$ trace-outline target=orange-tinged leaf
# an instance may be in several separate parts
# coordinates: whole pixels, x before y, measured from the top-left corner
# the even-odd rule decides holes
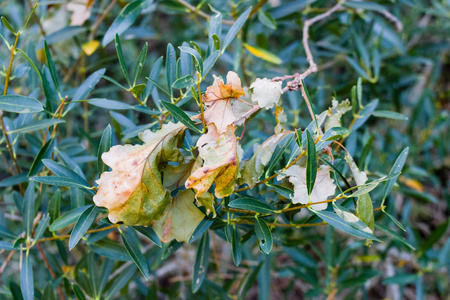
[[[215,197],[222,198],[232,194],[235,180],[238,168],[238,147],[233,125],[229,126],[225,133],[220,134],[213,123],[208,126],[208,133],[201,136],[197,143],[199,150],[199,155],[204,161],[203,166],[197,169],[190,175],[185,184],[186,188],[194,188],[197,192],[196,197],[200,197],[203,193],[207,191],[214,182],[216,184],[215,193]]]

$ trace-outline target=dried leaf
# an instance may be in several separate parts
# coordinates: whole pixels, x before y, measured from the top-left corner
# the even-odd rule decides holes
[[[74,26],[83,25],[86,20],[91,16],[91,8],[87,0],[78,0],[78,1],[70,3],[67,4],[67,9],[68,11],[72,11],[70,26]]]
[[[332,128],[335,127],[341,127],[341,116],[352,109],[351,105],[349,100],[345,100],[340,102],[340,103],[336,100],[332,100],[332,106],[328,111],[327,115],[328,119],[325,124],[325,131],[327,131]]]
[[[258,78],[251,84],[250,89],[252,89],[252,101],[257,103],[262,108],[269,109],[276,105],[280,102],[282,91],[281,87],[282,83],[281,81],[276,82],[266,78],[262,79]]]
[[[269,162],[276,147],[280,142],[289,132],[283,132],[270,137],[258,147],[251,159],[246,162],[241,170],[240,174],[241,174],[239,182],[240,185],[245,183],[252,187],[258,182],[264,170],[264,168]]]
[[[275,106],[275,117],[277,125],[275,127],[275,133],[280,133],[286,130],[287,129],[286,125],[287,121],[287,116],[284,112],[283,108],[280,106]]]
[[[152,227],[162,242],[169,242],[173,239],[175,239],[179,242],[188,242],[197,226],[205,217],[201,211],[193,204],[195,193],[191,190],[186,190],[178,193],[177,195],[166,208],[161,219],[153,222]]]
[[[204,161],[203,166],[195,170],[190,176],[185,184],[186,188],[194,188],[197,192],[196,197],[200,197],[203,193],[207,191],[214,182],[216,184],[215,195],[218,199],[230,195],[233,191],[234,184],[238,167],[238,147],[236,137],[234,133],[235,127],[232,125],[228,127],[227,131],[220,134],[214,124],[208,124],[208,133],[201,136],[197,142],[197,146],[199,150],[199,155]]]
[[[233,112],[232,104],[232,100],[239,98],[245,94],[245,93],[241,85],[241,81],[236,73],[230,71],[227,75],[227,84],[224,84],[223,80],[213,75],[214,77],[214,81],[213,85],[209,87],[203,96],[202,100],[203,100],[207,108],[204,114],[205,120],[207,124],[213,124],[216,126],[218,133],[223,133],[227,131],[227,127],[232,124],[237,119]]]
[[[140,139],[145,143],[141,145],[133,145],[115,146],[102,155],[103,162],[112,168],[112,172],[104,172],[97,181],[99,185],[97,193],[93,199],[96,205],[108,208],[110,221],[114,223],[122,221],[126,226],[137,225],[148,226],[152,220],[160,218],[165,208],[171,201],[170,191],[165,188],[162,183],[161,171],[169,161],[182,162],[184,158],[178,148],[182,147],[186,127],[180,123],[167,123],[158,132],[147,130],[140,134]]]
[[[333,180],[330,177],[330,166],[323,165],[317,170],[317,174],[314,186],[311,193],[310,198],[308,195],[306,181],[306,168],[303,168],[297,165],[292,165],[284,174],[289,177],[289,181],[294,185],[294,194],[291,198],[293,203],[298,204],[305,204],[326,201],[328,197],[334,195],[336,187]],[[310,206],[315,210],[323,210],[327,208],[327,202]],[[279,179],[283,178],[279,175]]]

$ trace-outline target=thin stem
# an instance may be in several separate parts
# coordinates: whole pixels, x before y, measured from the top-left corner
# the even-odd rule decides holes
[[[89,40],[93,40],[96,34],[99,27],[102,23],[104,19],[117,2],[117,0],[112,0],[105,10],[103,12],[97,19],[96,21],[91,28],[91,31],[89,35]]]
[[[38,243],[37,245],[38,249],[43,259],[44,263],[46,267],[49,271],[53,279],[56,279],[56,276],[49,263],[42,248]],[[59,284],[57,288],[60,295],[61,299],[65,299],[64,294],[62,290],[60,285]]]
[[[20,167],[19,167],[13,152],[12,146],[9,139],[3,119],[3,112],[4,111],[0,110],[0,124],[2,132],[5,138],[6,145],[10,155],[15,169],[18,175],[19,173],[20,175]],[[7,94],[8,87],[10,79],[13,62],[15,56],[15,52],[20,34],[20,30],[16,36],[16,38],[14,44],[11,48],[11,53],[9,65],[6,75],[4,88],[3,95]],[[19,186],[21,194],[23,194],[23,188],[22,184],[19,184]]]
[[[204,116],[204,104],[202,99],[201,90],[200,84],[201,84],[200,80],[200,75],[201,74],[197,73],[197,79],[198,77],[197,86],[198,90],[199,104],[201,111],[201,119],[203,128],[203,132],[206,133],[207,131],[207,129]]]
[[[184,0],[177,0],[177,2],[186,8],[190,11],[194,13],[208,21],[211,19],[211,16],[198,9],[186,1]],[[233,25],[234,23],[234,21],[230,20],[222,20],[222,23],[228,25]]]
[[[36,243],[47,242],[45,241],[61,240],[65,239],[70,238],[70,235],[64,235],[60,236],[56,236],[47,238],[43,238],[36,241]],[[114,224],[103,228],[95,229],[86,231],[85,235],[86,234],[94,233],[104,231],[115,228],[119,228],[121,226],[117,224]]]

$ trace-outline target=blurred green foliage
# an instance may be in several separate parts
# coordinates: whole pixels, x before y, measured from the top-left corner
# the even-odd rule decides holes
[[[365,109],[363,118],[342,117],[346,128],[352,124],[351,133],[343,142],[346,149],[372,180],[394,172],[401,172],[390,194],[384,194],[390,182],[381,184],[370,193],[374,209],[386,204],[385,213],[375,212],[375,236],[385,242],[366,247],[363,241],[329,226],[267,228],[262,218],[255,220],[257,227],[244,223],[230,225],[205,217],[189,243],[161,243],[151,227],[118,227],[109,223],[106,209],[92,205],[93,183],[107,168],[99,157],[113,145],[138,142],[139,131],[159,128],[165,108],[176,118],[177,112],[159,101],[176,102],[188,116],[198,112],[198,105],[184,88],[189,85],[196,70],[205,75],[201,90],[212,84],[212,74],[224,76],[230,70],[237,72],[246,87],[257,77],[270,78],[304,72],[309,66],[302,42],[304,22],[330,9],[336,3],[322,0],[222,1],[115,1],[41,1],[32,14],[33,2],[12,0],[0,2],[2,21],[0,47],[1,79],[3,121],[11,146],[8,150],[4,133],[1,137],[0,192],[0,299],[7,299],[87,299],[244,299],[382,299],[443,299],[449,295],[450,247],[449,231],[450,177],[449,99],[450,95],[450,3],[446,1],[345,1],[337,12],[311,26],[309,30],[309,44],[319,71],[305,78],[314,112],[322,112],[331,107],[331,99],[352,99],[356,107]],[[254,143],[261,143],[271,136],[277,123],[271,111],[262,111],[247,124],[241,144],[250,155]],[[304,129],[312,120],[299,90],[283,93],[282,103],[289,129]],[[290,192],[279,186],[265,186],[246,191],[244,195],[278,207]],[[289,224],[294,220],[312,224],[320,220],[305,209],[282,213],[275,222]],[[397,171],[395,162],[406,147],[410,149],[404,167]],[[226,217],[231,196],[215,208]],[[227,35],[238,17],[248,13],[235,33]],[[197,50],[202,61],[179,49],[182,45]],[[280,155],[281,163],[287,163],[291,149],[287,145]],[[273,247],[267,248],[259,241],[273,235]],[[338,171],[349,174],[343,162],[335,165]],[[28,179],[36,176],[47,176],[38,183]],[[185,139],[185,149],[193,145],[188,134]],[[11,80],[6,88],[4,79],[9,75]],[[9,72],[12,48],[14,59]],[[335,157],[343,161],[342,152]]]

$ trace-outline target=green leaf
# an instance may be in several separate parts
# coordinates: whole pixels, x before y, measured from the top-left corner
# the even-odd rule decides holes
[[[179,47],[178,47],[181,51],[189,54],[192,55],[195,60],[196,64],[196,68],[199,73],[202,74],[203,70],[203,60],[199,52],[191,47],[181,46]]]
[[[276,29],[277,27],[277,25],[275,19],[268,13],[261,10],[258,10],[258,20],[265,26],[271,29]]]
[[[395,112],[391,111],[383,111],[379,110],[381,111],[376,111],[372,112],[372,115],[376,117],[379,117],[392,119],[401,120],[405,121],[408,120],[408,117],[400,113]]]
[[[44,39],[44,48],[47,60],[48,65],[52,80],[57,92],[59,93],[59,85],[55,67],[54,63],[52,58],[46,41]]]
[[[306,133],[307,139],[307,152],[306,173],[306,180],[307,192],[309,196],[312,192],[315,182],[317,174],[317,155],[314,141],[308,129]]]
[[[393,216],[386,212],[387,211],[382,210],[384,214],[386,214],[398,227],[404,231],[406,231],[406,230],[402,224]]]
[[[337,215],[345,221],[355,228],[371,234],[372,234],[373,230],[373,229],[369,228],[364,222],[344,207],[340,205],[335,202],[333,202],[333,208]]]
[[[129,78],[128,71],[124,57],[120,40],[118,33],[115,36],[115,46],[118,58],[122,71],[129,86],[131,86],[131,84]],[[131,4],[130,2],[129,6]]]
[[[86,206],[79,207],[65,213],[55,220],[51,225],[49,229],[52,232],[59,230],[77,221],[80,215],[90,207],[90,205],[86,205]]]
[[[22,173],[17,175],[9,177],[1,181],[0,182],[0,187],[7,187],[16,185],[20,183],[23,183],[28,181],[28,177],[26,173]]]
[[[313,135],[315,131],[319,131],[319,127],[320,128],[322,122],[319,123],[314,110],[309,92],[303,80],[301,80],[301,84],[305,93],[306,98],[310,104],[310,106],[314,119],[315,125],[315,129],[310,128],[310,125],[308,126],[304,132],[305,133],[307,133],[308,129]],[[327,112],[323,112],[321,115],[321,117],[323,113],[327,114]]]
[[[83,292],[79,286],[77,284],[73,283],[72,284],[72,288],[77,299],[80,300],[86,300],[86,299]]]
[[[97,170],[98,174],[101,174],[109,170],[109,167],[105,164],[103,162],[101,158],[102,154],[109,151],[111,147],[111,143],[112,129],[110,125],[108,123],[108,125],[103,132],[100,141],[97,153]]]
[[[134,86],[133,86],[132,90],[134,95],[137,97],[138,97],[145,91],[146,85],[144,84],[139,84]]]
[[[133,226],[132,228],[138,231],[142,234],[147,237],[154,243],[159,247],[162,247],[161,241],[160,240],[156,233],[150,225],[145,227],[143,226]]]
[[[46,285],[44,289],[43,296],[42,294],[42,299],[51,300],[55,300],[55,296],[54,293],[55,289],[51,281],[49,281]]]
[[[172,87],[178,89],[182,89],[187,88],[193,85],[194,83],[193,77],[191,75],[187,75],[178,79],[173,83]]]
[[[43,120],[31,122],[18,127],[8,132],[8,134],[18,133],[22,133],[35,131],[43,129],[47,129],[48,127],[56,125],[56,124],[65,123],[65,120],[57,119],[43,119]]]
[[[148,43],[146,42],[139,55],[135,65],[134,71],[134,75],[133,86],[135,86],[138,76],[140,75],[144,66],[147,55],[148,45]]]
[[[291,189],[287,187],[280,185],[270,184],[266,183],[266,187],[267,186],[271,188],[280,195],[284,197],[285,198],[290,199],[291,195],[295,194],[293,193],[295,192]]]
[[[88,103],[97,107],[105,108],[109,110],[128,110],[132,109],[132,106],[126,103],[114,100],[106,99],[99,99],[95,98],[97,99],[91,99],[87,101]]]
[[[121,272],[113,281],[108,290],[105,294],[105,300],[108,300],[115,296],[117,296],[120,290],[124,287],[126,283],[128,283],[134,274],[136,270],[136,266],[134,265],[130,265]]]
[[[273,240],[271,231],[267,224],[266,225],[265,221],[257,217],[255,217],[255,230],[256,236],[260,241],[260,250],[266,254],[269,254],[272,248],[273,244]]]
[[[162,65],[163,57],[159,57],[155,63],[154,64],[148,77],[148,80],[144,91],[142,95],[143,102],[146,103],[146,102],[153,90],[155,86],[155,85],[152,83],[157,81],[160,74],[161,67]],[[159,109],[159,103],[155,103],[157,106]]]
[[[260,213],[275,213],[276,211],[274,210],[268,205],[255,199],[249,198],[240,198],[238,199],[233,201],[229,203],[229,207],[232,208],[252,211]]]
[[[54,193],[52,197],[49,202],[48,209],[48,211],[50,218],[52,224],[59,216],[61,199],[61,190],[59,189],[57,189]]]
[[[55,44],[56,43],[60,43],[72,38],[80,36],[82,33],[86,32],[89,28],[86,26],[66,26],[46,36],[45,35],[45,40],[41,40],[38,44],[36,48],[41,50],[44,45],[44,41],[45,42],[49,45]]]
[[[278,145],[276,146],[275,150],[272,155],[272,157],[267,167],[267,169],[265,175],[266,178],[270,176],[275,167],[281,159],[286,150],[288,149],[294,138],[294,134],[290,133],[282,139]]]
[[[116,241],[112,241],[108,239],[104,239],[88,245],[90,246],[89,247],[96,253],[107,258],[117,261],[129,261],[132,259],[131,258],[126,250],[126,249],[119,245]]]
[[[394,231],[383,225],[379,224],[375,224],[375,228],[376,228],[386,233],[395,239],[399,241],[411,249],[415,251],[416,250],[412,245],[407,242],[408,241]]]
[[[108,29],[103,38],[102,44],[104,48],[108,44],[117,36],[124,32],[135,22],[145,5],[152,1],[146,0],[137,0],[127,4],[122,10],[116,18]]]
[[[173,104],[165,101],[160,101],[163,106],[170,112],[175,119],[182,123],[187,127],[192,130],[198,133],[202,133],[202,131],[196,127],[195,123],[183,112],[180,108]]]
[[[348,134],[350,132],[348,129],[341,127],[333,127],[326,131],[323,136],[321,136],[319,141],[317,142],[316,147],[316,152],[318,152],[327,147],[332,141],[337,140]]]
[[[26,254],[22,262],[20,273],[20,285],[22,293],[24,300],[33,300],[34,298],[34,291],[33,272],[31,260],[29,255],[29,251],[26,251]]]
[[[34,182],[30,182],[26,190],[25,197],[24,195],[23,216],[23,220],[24,230],[26,234],[27,240],[29,240],[31,236],[33,228],[33,224],[35,209],[35,186]]]
[[[212,219],[204,218],[196,228],[188,241],[188,243],[192,243],[193,242],[203,235],[203,233],[207,231],[214,222]]]
[[[72,250],[77,244],[95,220],[95,219],[97,215],[97,206],[93,205],[87,209],[81,214],[76,223],[70,236],[69,243],[69,250]]]
[[[42,161],[46,167],[52,171],[54,173],[59,176],[66,177],[70,178],[87,187],[89,187],[89,185],[86,180],[76,173],[70,169],[54,161],[47,159],[43,159]]]
[[[210,253],[209,242],[209,236],[208,232],[205,232],[202,237],[199,244],[197,252],[196,259],[194,266],[194,270],[192,280],[192,288],[193,294],[197,292],[202,284],[207,272],[209,260]]]
[[[240,242],[240,239],[239,234],[237,229],[233,225],[233,228],[231,238],[232,250],[232,254],[233,260],[236,266],[239,266],[242,259],[242,246]]]
[[[447,232],[450,223],[450,219],[448,219],[444,222],[443,222],[435,228],[431,234],[432,235],[428,235],[425,241],[422,245],[419,250],[420,253],[424,253],[426,250],[431,249],[433,245],[437,243]]]
[[[0,225],[0,237],[9,239],[13,239],[13,240],[17,238],[17,235],[10,231],[6,228],[4,226]]]
[[[167,82],[169,89],[169,93],[172,98],[173,92],[173,84],[177,78],[176,67],[177,66],[176,55],[174,47],[169,43],[167,47],[166,56],[166,74]]]
[[[88,95],[94,88],[100,80],[104,74],[106,70],[107,69],[103,68],[98,70],[89,76],[81,85],[77,90],[72,98],[72,101],[68,103],[63,115],[66,115],[68,111],[72,110],[72,109],[78,105],[79,105],[79,102],[74,102],[77,101],[84,100]]]
[[[221,52],[223,53],[230,44],[234,39],[245,23],[250,14],[251,10],[251,7],[248,7],[234,23],[228,32],[224,39]]]
[[[15,35],[16,35],[16,32],[15,31],[7,19],[3,16],[2,15],[1,20],[2,22],[9,31]]]
[[[95,195],[95,193],[90,187],[80,183],[79,181],[73,179],[73,178],[62,176],[44,176],[42,177],[31,177],[30,180],[50,185],[61,186],[78,188],[92,195]]]
[[[381,242],[383,242],[377,238],[373,235],[369,233],[363,231],[354,227],[341,218],[337,214],[327,211],[316,211],[310,208],[309,209],[313,212],[320,218],[324,221],[336,228],[349,234],[365,239],[373,240]]]
[[[132,242],[132,238],[129,233],[125,230],[122,230],[121,233],[122,240],[127,251],[130,256],[136,265],[147,280],[148,280],[149,276],[149,268],[147,262],[145,258],[141,252],[137,244]]]
[[[374,217],[373,206],[371,198],[369,194],[365,193],[358,197],[356,209],[358,218],[359,217],[373,232],[374,226]]]
[[[10,251],[15,250],[14,245],[11,243],[3,241],[0,241],[0,250],[5,250]]]
[[[36,99],[23,96],[19,95],[5,95],[0,97],[0,110],[16,113],[30,113],[43,111],[44,109],[41,103]]]
[[[29,177],[36,175],[42,168],[44,165],[42,161],[45,158],[50,158],[50,157],[53,152],[53,151],[55,144],[55,139],[53,138],[48,141],[45,144],[39,151],[34,160],[28,174]]]
[[[46,229],[50,221],[50,217],[48,214],[44,216],[44,217],[39,223],[38,227],[36,229],[34,237],[33,236],[34,241],[35,241],[39,240],[41,236],[42,236]]]
[[[391,175],[394,173],[401,172],[406,161],[409,151],[409,147],[405,147],[399,155],[394,163],[394,164],[391,169],[389,175]],[[397,177],[396,177],[386,182],[385,190],[384,191],[382,203],[381,205],[383,206],[385,201],[385,200],[390,193],[396,181]]]

